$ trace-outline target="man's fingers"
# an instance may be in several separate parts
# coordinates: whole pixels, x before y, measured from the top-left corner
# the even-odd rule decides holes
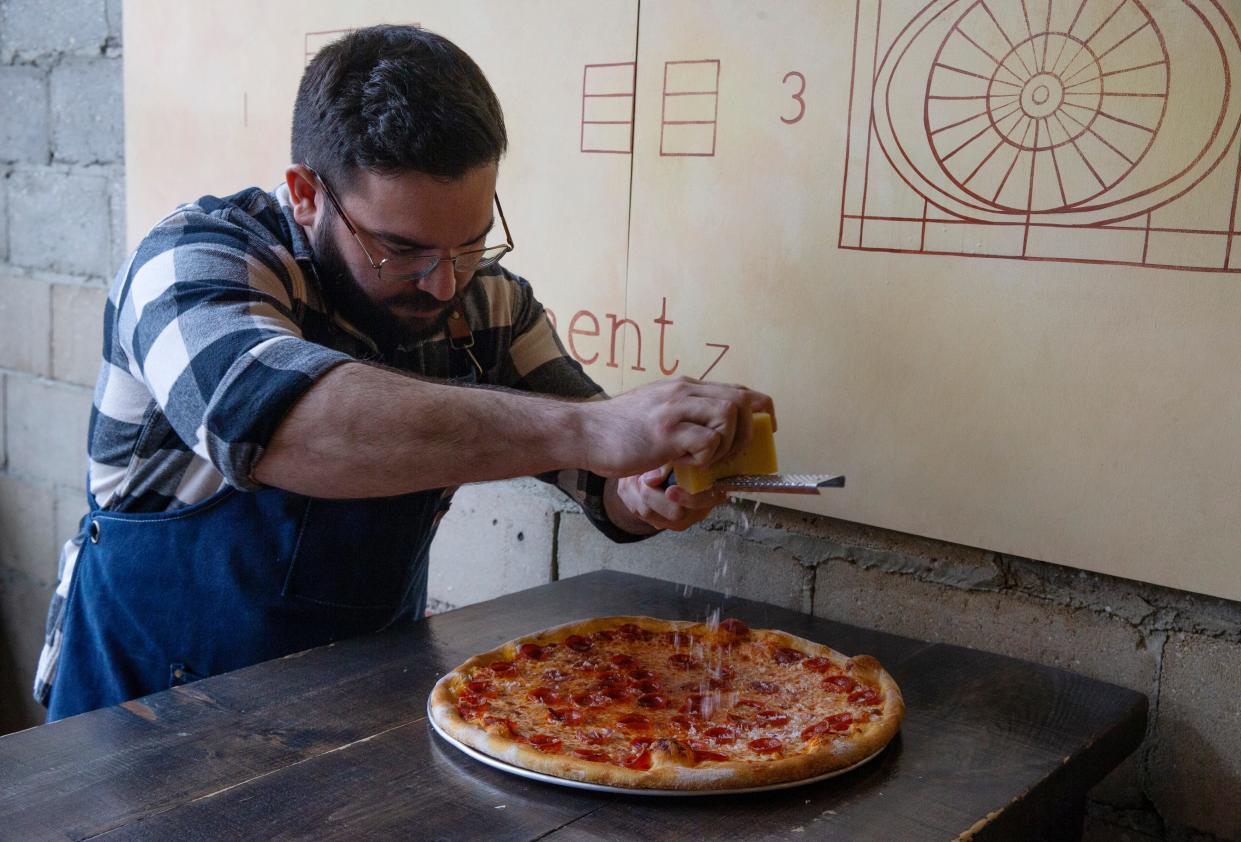
[[[752,413],[748,407],[744,406],[737,409],[735,432],[731,446],[721,459],[727,459],[733,457],[749,444],[752,438]]]
[[[727,498],[726,492],[718,491],[711,489],[695,494],[690,493],[680,486],[673,486],[667,490],[667,496],[680,507],[693,510],[704,509],[710,509],[723,503]]]

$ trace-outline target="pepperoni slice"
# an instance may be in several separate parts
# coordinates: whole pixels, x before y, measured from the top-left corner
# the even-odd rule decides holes
[[[649,770],[652,764],[651,753],[647,748],[635,754],[624,760],[622,765],[628,768],[642,771]]]
[[[655,742],[654,737],[644,736],[640,736],[630,739],[630,746],[638,750],[647,748]]]
[[[509,676],[514,675],[517,671],[517,666],[511,661],[501,660],[489,664],[488,667],[495,676]]]
[[[756,719],[759,724],[770,727],[780,727],[789,723],[791,716],[778,711],[767,710],[758,712]]]
[[[668,664],[676,669],[687,670],[699,666],[699,662],[690,655],[685,653],[676,653],[668,657]]]
[[[848,729],[853,722],[853,716],[848,711],[828,716],[824,721],[828,723],[834,731],[843,731]]]
[[[637,705],[648,709],[659,710],[668,707],[669,701],[667,697],[661,694],[654,692],[648,692],[638,697],[636,701]]]
[[[820,656],[808,657],[802,661],[802,666],[807,669],[816,672],[825,673],[831,670],[834,665],[830,658]]]
[[[760,680],[756,680],[749,683],[749,687],[756,692],[766,695],[771,695],[776,694],[779,690],[779,686],[772,682]]]
[[[608,743],[610,741],[612,734],[611,730],[606,728],[597,728],[585,732],[580,735],[586,742],[592,745],[600,745]]]
[[[591,639],[595,641],[611,641],[615,639],[616,635],[614,631],[610,630],[599,630],[591,634]]]
[[[782,742],[777,738],[769,738],[754,739],[747,744],[749,748],[757,753],[764,754],[772,754],[782,752]]]
[[[705,737],[717,744],[733,744],[736,740],[736,734],[733,729],[723,726],[715,726],[703,732]]]
[[[485,702],[477,705],[473,705],[462,702],[458,702],[457,707],[457,711],[460,717],[468,720],[479,716],[483,713],[488,710],[488,706]]]
[[[645,716],[638,714],[629,714],[618,719],[617,724],[625,730],[636,731],[646,731],[651,729],[652,725],[650,720]]]
[[[857,687],[857,683],[854,679],[846,675],[840,674],[826,677],[823,681],[824,688],[832,692],[845,693],[849,693]]]
[[[750,633],[749,627],[743,622],[735,618],[727,618],[719,623],[718,629],[732,636],[740,638],[748,637]]]
[[[619,701],[629,699],[641,694],[636,688],[618,685],[606,686],[601,688],[600,692],[607,697],[613,700]]]
[[[495,687],[491,682],[483,680],[473,680],[466,683],[466,687],[470,693],[488,698],[495,698],[497,691]]]
[[[772,651],[772,657],[778,664],[785,665],[795,663],[802,660],[806,657],[804,653],[796,649],[789,647],[778,647]]]
[[[528,738],[529,743],[539,750],[545,753],[558,753],[563,745],[561,740],[553,736],[535,733]]]
[[[609,762],[610,758],[606,752],[590,749],[578,748],[574,750],[574,754],[583,759],[595,762]]]
[[[629,670],[628,674],[629,678],[636,681],[648,681],[657,679],[657,674],[653,671],[641,669]]]
[[[636,662],[634,658],[625,654],[616,654],[611,656],[610,660],[613,665],[624,668],[633,666]]]
[[[575,725],[580,724],[585,721],[586,716],[582,711],[575,709],[561,709],[548,707],[548,716],[549,720],[560,722],[569,725]]]
[[[605,707],[613,701],[601,693],[587,693],[576,694],[572,697],[572,701],[580,707],[587,708],[600,708]]]
[[[853,691],[848,697],[848,701],[853,704],[859,704],[863,706],[870,706],[876,704],[879,700],[879,695],[876,690],[869,688],[864,688]]]
[[[643,630],[637,624],[631,623],[626,623],[617,627],[616,634],[626,640],[636,640],[643,637]]]
[[[588,651],[593,648],[593,643],[583,636],[574,634],[565,639],[564,644],[567,648],[577,652],[583,652]]]
[[[692,750],[694,763],[697,764],[705,761],[716,762],[728,761],[730,759],[727,755],[717,752],[695,748],[690,750]]]
[[[818,737],[825,736],[833,731],[832,725],[824,719],[807,727],[801,731],[800,736],[803,741],[809,741]]]
[[[532,643],[523,643],[518,648],[518,653],[520,657],[532,660],[541,660],[546,657],[545,648]]]
[[[543,702],[550,705],[560,704],[563,700],[562,695],[549,687],[540,686],[530,690],[527,694],[528,698]]]

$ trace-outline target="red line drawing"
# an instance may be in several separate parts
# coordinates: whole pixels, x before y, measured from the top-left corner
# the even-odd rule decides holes
[[[714,343],[707,342],[705,346],[714,348],[721,349],[719,354],[707,369],[702,374],[699,379],[705,379],[719,363],[730,349],[730,344]]]
[[[583,71],[581,124],[580,129],[580,151],[584,153],[632,154],[636,74],[636,61],[623,62],[585,65]]]
[[[716,149],[720,71],[721,65],[718,59],[665,61],[661,118],[660,155],[675,157],[714,157]]]
[[[1241,272],[1241,253],[1234,256],[1241,182],[1241,87],[1232,84],[1241,72],[1241,41],[1234,12],[1220,0],[1157,3],[1150,0],[953,0],[879,0],[856,3],[839,245],[848,249]]]

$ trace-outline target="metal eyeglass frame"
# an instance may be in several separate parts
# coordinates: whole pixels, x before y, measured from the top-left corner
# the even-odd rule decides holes
[[[470,271],[475,272],[493,265],[507,254],[514,250],[515,246],[497,193],[493,196],[506,239],[505,243],[473,250],[450,256],[445,258],[437,255],[417,255],[418,259],[429,260],[431,264],[423,271],[399,275],[395,279],[413,282],[419,281],[433,273],[442,260],[447,260],[452,263],[454,274],[459,274],[457,259],[483,253],[496,248],[505,249],[490,260],[481,259]],[[382,269],[393,257],[385,257],[376,262],[358,234],[361,230],[374,239],[373,233],[353,224],[324,178],[307,163],[302,164],[318,180],[335,209],[356,241],[380,280],[384,279]]]

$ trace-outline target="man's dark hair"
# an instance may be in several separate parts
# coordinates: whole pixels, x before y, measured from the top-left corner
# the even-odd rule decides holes
[[[383,175],[414,171],[440,178],[458,179],[474,167],[500,160],[508,143],[500,104],[481,70],[467,54],[444,37],[416,27],[383,25],[358,30],[327,45],[312,59],[301,80],[295,104],[292,127],[292,162],[309,164],[332,184],[347,184],[353,171],[359,168]]]

